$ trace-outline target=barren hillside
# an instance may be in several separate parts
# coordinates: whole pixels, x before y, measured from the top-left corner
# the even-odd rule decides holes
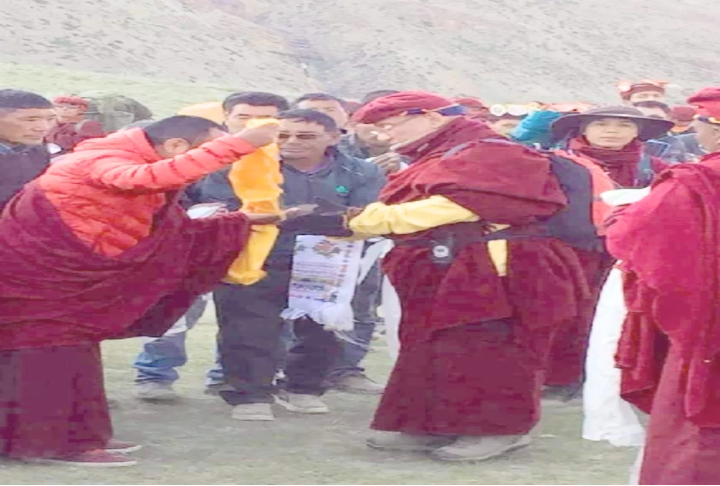
[[[620,78],[650,78],[670,80],[687,91],[704,84],[720,83],[720,45],[716,40],[715,25],[720,18],[720,2],[711,0],[462,0],[113,0],[0,0],[0,61],[185,81],[293,92],[322,89],[349,96],[385,87],[434,89],[454,94],[476,94],[495,101],[545,99],[613,100],[613,86]]]

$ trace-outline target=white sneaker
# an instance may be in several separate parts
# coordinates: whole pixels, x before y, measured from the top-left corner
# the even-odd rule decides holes
[[[530,435],[513,435],[511,436],[466,436],[460,437],[453,443],[444,447],[435,450],[430,453],[431,457],[438,460],[451,462],[472,461],[481,461],[490,459],[527,446],[531,443]]]
[[[153,402],[166,402],[178,400],[179,396],[173,389],[171,384],[152,382],[138,383],[135,388],[135,397],[141,400]]]
[[[275,418],[269,403],[250,403],[246,404],[242,404],[234,406],[231,415],[232,418],[236,420],[247,421],[273,421]]]
[[[275,396],[275,402],[286,409],[292,412],[308,414],[324,414],[329,412],[328,406],[317,396],[313,395],[289,393],[290,392],[282,392]]]

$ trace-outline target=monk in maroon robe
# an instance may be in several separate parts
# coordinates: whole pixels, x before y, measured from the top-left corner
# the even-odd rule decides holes
[[[618,348],[617,362],[622,371],[622,394],[625,399],[651,415],[640,477],[640,484],[720,484],[720,88],[709,88],[690,98],[690,103],[698,107],[699,116],[695,124],[698,140],[709,153],[700,163],[673,167],[662,174],[647,197],[625,209],[613,218],[608,229],[608,248],[621,262],[626,275],[625,291],[628,313]]]
[[[496,230],[527,225],[556,213],[566,205],[566,198],[551,171],[548,157],[525,147],[499,138],[483,123],[465,118],[461,107],[440,96],[422,92],[403,92],[370,102],[354,115],[358,122],[376,125],[379,137],[390,137],[397,152],[412,161],[407,169],[392,176],[378,202],[350,214],[348,227],[358,234],[387,235],[396,240],[396,246],[384,261],[384,268],[401,299],[400,354],[371,427],[377,430],[396,432],[372,439],[367,443],[376,449],[430,451],[432,458],[448,461],[484,460],[527,445],[530,432],[540,417],[539,393],[551,338],[556,329],[577,316],[579,303],[587,294],[586,281],[574,252],[566,243],[549,238],[485,241],[481,238]]]
[[[187,184],[225,166],[271,142],[277,129],[270,127],[250,129],[230,137],[214,122],[192,117],[174,117],[137,129],[85,142],[25,188],[7,204],[0,218],[0,457],[98,467],[129,466],[135,462],[119,453],[137,450],[139,446],[113,440],[104,389],[99,344],[102,340],[144,335],[160,336],[181,316],[198,296],[209,291],[221,280],[245,244],[252,220],[262,222],[266,219],[238,213],[191,221],[178,203],[179,190]]]

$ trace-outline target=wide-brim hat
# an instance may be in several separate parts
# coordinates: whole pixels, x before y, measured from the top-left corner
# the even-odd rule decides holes
[[[642,112],[634,108],[625,106],[610,106],[591,109],[582,113],[573,113],[562,116],[553,123],[552,128],[553,139],[562,140],[568,137],[578,135],[583,125],[593,120],[604,118],[616,118],[627,119],[637,123],[639,130],[639,134],[638,138],[643,141],[659,138],[665,135],[675,125],[672,121],[649,117],[645,116]]]

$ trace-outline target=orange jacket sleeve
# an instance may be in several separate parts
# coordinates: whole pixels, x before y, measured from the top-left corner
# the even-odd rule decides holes
[[[241,138],[230,136],[223,136],[175,157],[151,163],[145,163],[112,157],[100,161],[90,173],[91,180],[98,184],[124,191],[149,192],[162,192],[181,188],[200,179],[206,175],[228,166],[243,156],[255,152],[257,148]]]

